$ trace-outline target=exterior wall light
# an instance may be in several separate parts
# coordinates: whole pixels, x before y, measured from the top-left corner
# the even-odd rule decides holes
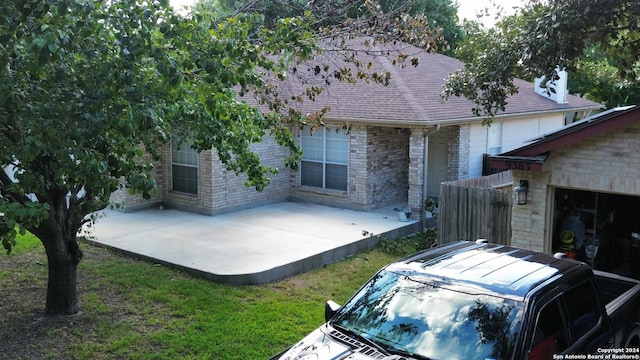
[[[529,183],[527,180],[520,180],[520,184],[519,185],[515,187],[514,192],[515,190],[516,201],[518,205],[522,205],[527,204],[528,199]]]

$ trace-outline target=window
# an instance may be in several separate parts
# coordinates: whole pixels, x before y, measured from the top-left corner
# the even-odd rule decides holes
[[[524,304],[500,297],[480,294],[469,294],[438,286],[438,282],[431,283],[420,278],[384,270],[377,274],[350,300],[341,308],[331,320],[334,328],[354,333],[381,345],[385,348],[395,349],[417,355],[410,358],[431,359],[512,359],[519,334]],[[393,358],[398,359],[405,357],[398,356]],[[392,358],[381,356],[376,358]]]
[[[532,344],[533,346],[530,350],[528,357],[529,360],[534,360],[551,359],[553,354],[557,354],[567,348],[566,337],[566,331],[563,322],[558,299],[555,299],[544,307],[539,314],[536,322]]]
[[[195,150],[191,148],[191,142],[181,141],[177,138],[173,138],[171,155],[172,159],[172,190],[175,191],[191,194],[198,194],[198,154]]]
[[[348,161],[349,139],[344,130],[340,129],[328,129],[323,127],[312,133],[310,132],[309,128],[305,128],[301,135],[301,146],[304,153],[301,165],[301,184],[321,188],[345,191],[347,190],[347,169]]]
[[[597,296],[591,282],[584,282],[566,291],[548,304],[540,311],[535,326],[531,349],[529,353],[528,360],[549,359],[554,354],[560,353],[582,341],[584,337],[596,328],[601,316],[598,310]]]
[[[600,316],[597,311],[599,307],[596,301],[597,295],[592,287],[590,282],[586,282],[566,292],[564,296],[567,303],[568,320],[570,325],[571,338],[575,342],[585,335],[597,325]]]
[[[499,154],[502,150],[502,122],[494,121],[488,128],[487,152],[491,155]]]

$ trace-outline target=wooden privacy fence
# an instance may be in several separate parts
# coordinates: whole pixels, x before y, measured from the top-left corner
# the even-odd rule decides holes
[[[440,189],[438,223],[438,243],[442,244],[460,240],[474,240],[483,238],[492,243],[509,244],[511,239],[512,183],[511,172],[507,171],[474,179],[468,179],[442,183]]]

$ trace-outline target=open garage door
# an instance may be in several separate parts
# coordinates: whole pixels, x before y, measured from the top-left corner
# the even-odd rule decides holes
[[[640,279],[640,197],[625,195],[556,188],[555,191],[553,235],[552,248],[554,252],[561,251],[579,260],[587,262],[596,269],[612,272]]]

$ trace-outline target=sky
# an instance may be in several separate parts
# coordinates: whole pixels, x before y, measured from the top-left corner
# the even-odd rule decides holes
[[[509,15],[514,13],[513,6],[522,6],[526,1],[524,0],[456,0],[459,5],[458,10],[458,15],[461,20],[465,18],[475,21],[477,12],[487,7],[491,13],[496,14],[493,9],[492,2],[503,7],[505,14]],[[495,21],[494,20],[493,16],[489,17],[484,17],[480,20],[487,26],[492,26]]]
[[[459,17],[461,20],[465,18],[470,19],[476,19],[476,13],[484,8],[492,9],[492,0],[454,0],[459,4]],[[512,6],[518,6],[523,4],[525,0],[493,0],[497,4],[501,5],[504,9],[506,13],[510,14],[513,13]],[[179,9],[186,5],[192,5],[195,0],[169,0],[175,9]],[[480,20],[487,26],[493,26],[493,17],[484,17]]]

